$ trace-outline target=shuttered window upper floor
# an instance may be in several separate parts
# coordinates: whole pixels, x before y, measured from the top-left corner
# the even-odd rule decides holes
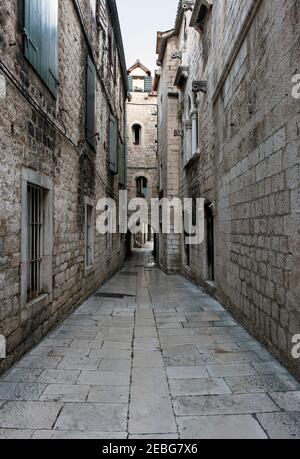
[[[96,69],[90,56],[87,54],[86,75],[86,136],[87,142],[95,151],[96,147],[96,136],[97,132],[96,117]]]
[[[58,0],[23,0],[23,22],[24,52],[25,56],[54,97],[56,97],[58,84]]]

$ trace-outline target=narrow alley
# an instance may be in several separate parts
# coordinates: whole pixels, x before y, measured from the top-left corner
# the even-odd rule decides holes
[[[136,250],[123,269],[6,374],[0,381],[0,438],[72,439],[77,438],[150,439],[259,438],[300,438],[300,385],[214,300],[180,275],[168,276],[154,266],[151,250]]]
[[[0,439],[123,439],[122,444],[136,445],[135,439],[171,441],[175,449],[187,439],[212,439],[300,439],[300,4],[300,0],[130,0],[0,0]],[[97,457],[103,442],[97,442]]]

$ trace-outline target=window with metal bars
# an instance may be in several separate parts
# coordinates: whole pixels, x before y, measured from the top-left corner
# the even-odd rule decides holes
[[[30,301],[36,298],[43,293],[42,265],[44,254],[44,204],[46,191],[42,188],[28,183],[27,190],[28,208],[28,268],[27,273],[28,277],[27,284],[27,301]]]
[[[89,268],[93,266],[94,262],[94,209],[92,205],[86,204],[86,219],[85,238],[85,242],[86,264],[86,268]]]

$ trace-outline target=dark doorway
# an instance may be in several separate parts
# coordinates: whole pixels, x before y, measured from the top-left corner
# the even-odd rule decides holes
[[[211,205],[207,204],[205,207],[206,221],[206,231],[207,237],[206,235],[207,243],[207,271],[208,281],[215,282],[215,251],[214,228],[214,217]]]
[[[131,253],[132,245],[132,236],[130,231],[128,231],[126,235],[125,244],[125,254],[126,258],[130,257]]]
[[[186,242],[186,239],[190,237],[190,235],[188,233],[184,232],[184,241],[185,258],[184,262],[186,267],[190,268],[191,264],[191,246],[190,244]]]

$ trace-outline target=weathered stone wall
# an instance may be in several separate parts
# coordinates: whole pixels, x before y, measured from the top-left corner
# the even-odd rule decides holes
[[[155,94],[149,94],[145,92],[131,92],[131,100],[127,102],[128,150],[127,173],[129,198],[137,198],[136,179],[139,177],[145,177],[148,181],[148,199],[157,197],[157,185],[158,181],[157,160],[157,98]],[[134,145],[134,141],[132,128],[135,123],[141,125],[141,141],[140,145]]]
[[[177,41],[175,37],[168,40],[163,62],[160,71],[160,79],[158,87],[158,100],[159,104],[158,119],[158,159],[160,174],[160,197],[171,199],[179,195],[180,177],[179,165],[180,157],[180,138],[174,136],[174,132],[179,126],[178,109],[178,100],[179,94],[177,89],[174,85],[177,67],[177,62],[171,59],[172,53],[176,51],[177,47]],[[168,273],[176,272],[180,270],[180,235],[174,234],[162,234],[162,226],[160,227],[159,260],[161,268]]]
[[[277,0],[273,2],[263,1],[241,46],[215,105],[214,116],[216,137],[217,207],[217,276],[218,294],[222,300],[256,337],[263,341],[299,378],[300,374],[298,362],[291,357],[292,336],[300,332],[300,282],[299,259],[300,254],[299,215],[299,186],[300,102],[292,98],[292,77],[297,71],[299,60],[300,28],[299,1],[287,1]]]
[[[189,268],[182,266],[183,273],[215,294],[237,319],[299,378],[299,363],[291,357],[292,336],[300,333],[300,285],[299,187],[300,103],[292,95],[292,76],[299,72],[300,22],[298,0],[252,1],[234,1],[228,2],[215,2],[204,23],[202,33],[188,28],[188,53],[189,71],[187,83],[181,94],[182,128],[189,110],[187,105],[192,80],[205,80],[208,85],[207,93],[198,95],[199,145],[197,153],[187,164],[184,153],[186,138],[182,143],[183,159],[181,163],[181,196],[202,197],[209,203],[215,203],[215,283],[208,283],[206,234],[202,245],[191,249],[191,262]],[[167,113],[162,105],[162,117]],[[182,45],[178,39],[177,50]]]
[[[71,0],[59,1],[59,85],[57,99],[54,99],[23,55],[22,30],[22,2],[3,2],[0,7],[0,59],[11,72],[11,79],[0,70],[0,78],[6,89],[0,100],[0,180],[1,186],[0,229],[0,333],[6,337],[8,357],[0,362],[0,373],[6,369],[45,335],[54,326],[118,269],[124,258],[124,239],[119,235],[109,238],[95,234],[95,253],[93,270],[85,275],[85,197],[91,198],[95,202],[109,193],[116,195],[119,189],[118,176],[112,176],[108,171],[108,121],[110,110],[119,120],[120,134],[124,140],[125,91],[122,85],[120,62],[117,56],[117,79],[113,81],[107,58],[105,35],[112,26],[107,9],[101,27],[95,21],[88,2],[80,1],[82,24]],[[20,269],[22,198],[21,179],[24,166],[52,179],[54,190],[53,223],[53,279],[53,291],[38,308],[28,303],[24,309],[20,304]],[[97,67],[102,69],[103,74],[97,76],[97,127],[101,136],[94,153],[85,143],[78,149],[77,143],[85,137],[86,58],[88,47],[87,41],[83,33],[84,26]],[[33,108],[25,97],[32,97],[45,115]],[[13,78],[23,88],[19,92],[13,83]]]

